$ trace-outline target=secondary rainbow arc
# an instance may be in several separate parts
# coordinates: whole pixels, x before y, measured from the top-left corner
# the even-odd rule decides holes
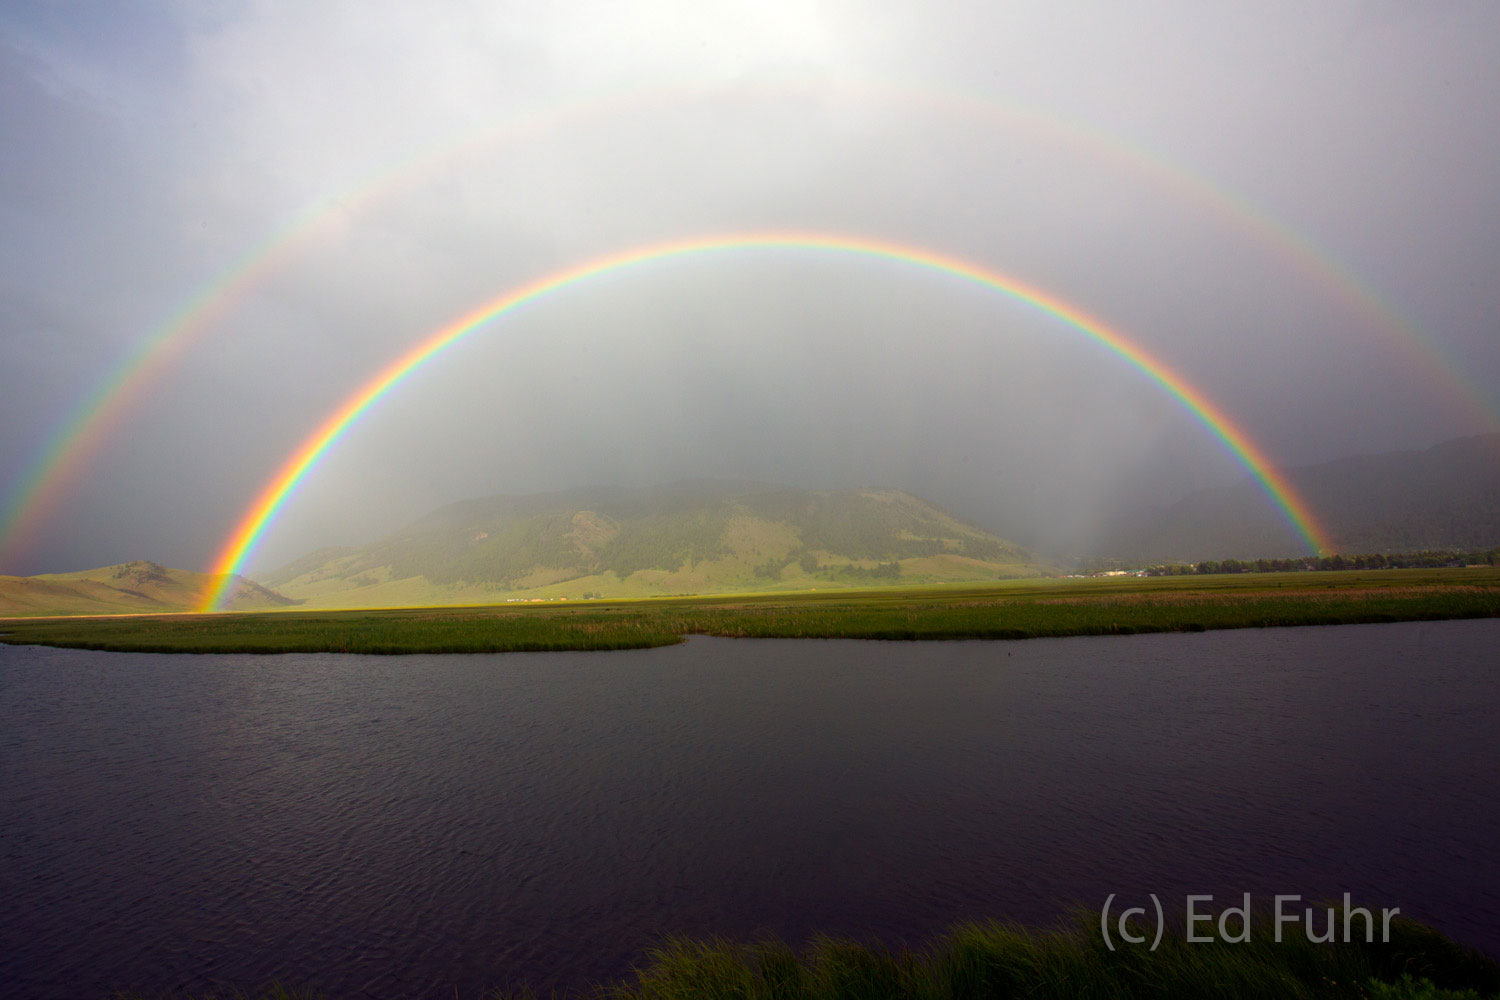
[[[323,456],[377,402],[430,359],[474,331],[523,306],[595,277],[635,267],[700,254],[766,249],[828,252],[903,263],[963,279],[1027,304],[1077,330],[1118,355],[1162,387],[1218,439],[1253,477],[1314,554],[1331,548],[1311,508],[1260,447],[1207,396],[1134,341],[1083,310],[1039,288],[966,260],[924,249],[862,238],[818,233],[753,233],[713,236],[639,246],[549,274],[478,306],[427,336],[372,377],[328,415],[283,464],[255,498],[223,545],[212,569],[218,580],[199,606],[202,612],[218,610],[233,581],[285,504]]]
[[[448,136],[370,170],[348,187],[318,199],[227,267],[174,311],[82,398],[49,435],[0,503],[0,567],[28,539],[99,450],[130,404],[178,356],[330,222],[433,173],[455,155],[507,137],[520,137],[564,122],[682,98],[707,96],[701,87],[657,86],[631,91],[589,95]],[[1098,129],[1016,105],[907,83],[841,79],[830,82],[838,93],[891,102],[905,101],[1036,130],[1090,155],[1103,157],[1153,180],[1249,234],[1319,282],[1440,380],[1444,397],[1457,402],[1481,427],[1500,428],[1500,419],[1491,400],[1436,345],[1347,266],[1246,197],[1155,151]],[[805,82],[794,78],[762,81],[773,87],[819,93],[830,81]]]

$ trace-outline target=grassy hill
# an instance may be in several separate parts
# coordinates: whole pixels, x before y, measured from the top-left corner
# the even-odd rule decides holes
[[[1346,553],[1403,552],[1436,549],[1485,549],[1500,544],[1500,433],[1448,441],[1428,449],[1357,456],[1317,465],[1286,470],[1288,477],[1321,518],[1339,551]],[[1234,486],[1195,493],[1151,519],[1118,526],[1100,554],[1135,559],[1189,562],[1203,559],[1279,557],[1303,554],[1298,539],[1270,506],[1258,483],[1248,479]]]
[[[167,568],[153,562],[136,561],[128,563],[78,572],[22,577],[0,575],[0,617],[155,613],[194,610],[217,576]],[[233,610],[266,609],[293,605],[297,602],[240,577],[233,586],[226,606]]]
[[[1024,550],[909,494],[892,490],[806,491],[754,483],[695,481],[647,490],[598,489],[471,500],[443,507],[387,539],[363,547],[322,550],[262,577],[270,587],[315,607],[402,606],[539,598],[622,597],[980,581],[1042,575],[1054,571]]]

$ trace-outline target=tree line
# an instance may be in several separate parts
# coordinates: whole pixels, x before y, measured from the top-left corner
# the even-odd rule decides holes
[[[1425,550],[1402,553],[1377,553],[1354,555],[1335,554],[1316,557],[1244,560],[1230,559],[1156,565],[1141,570],[1146,576],[1169,576],[1202,574],[1250,573],[1452,567],[1470,565],[1500,565],[1500,546],[1486,550]]]

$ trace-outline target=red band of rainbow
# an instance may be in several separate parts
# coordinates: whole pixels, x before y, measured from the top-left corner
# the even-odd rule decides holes
[[[1254,477],[1314,554],[1331,548],[1311,509],[1257,444],[1216,405],[1165,364],[1119,332],[1067,302],[1016,279],[957,258],[922,249],[854,237],[807,233],[769,233],[715,236],[647,245],[597,259],[544,277],[487,302],[431,334],[386,367],[335,409],[286,461],[246,511],[221,550],[212,570],[220,579],[199,610],[216,611],[224,595],[276,515],[321,458],[369,408],[431,358],[470,333],[517,308],[574,285],[611,272],[689,255],[756,249],[827,251],[904,263],[958,277],[1026,303],[1080,331],[1126,360],[1170,393],[1218,439]]]

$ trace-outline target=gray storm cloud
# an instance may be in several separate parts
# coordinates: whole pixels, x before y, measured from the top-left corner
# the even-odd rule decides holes
[[[1285,465],[1428,443],[1484,429],[1445,364],[1499,403],[1500,223],[1500,72],[1492,55],[1500,10],[1488,3],[1186,4],[245,4],[118,9],[62,4],[0,13],[0,219],[0,474],[8,494],[95,385],[239,260],[262,268],[120,420],[8,572],[64,570],[142,557],[202,568],[257,489],[327,411],[420,337],[505,291],[603,253],[690,236],[766,230],[838,233],[945,252],[1037,285],[1111,323],[1200,388]],[[330,452],[269,533],[255,565],[270,567],[322,545],[364,541],[447,501],[483,494],[694,476],[742,477],[816,487],[891,485],[910,489],[1023,542],[1079,553],[1113,515],[1244,474],[1199,422],[1120,358],[1039,311],[931,270],[829,253],[741,251],[663,262],[577,284],[475,334],[400,385]],[[1300,240],[1321,250],[1420,329],[1424,344],[1402,344],[1290,248]]]

